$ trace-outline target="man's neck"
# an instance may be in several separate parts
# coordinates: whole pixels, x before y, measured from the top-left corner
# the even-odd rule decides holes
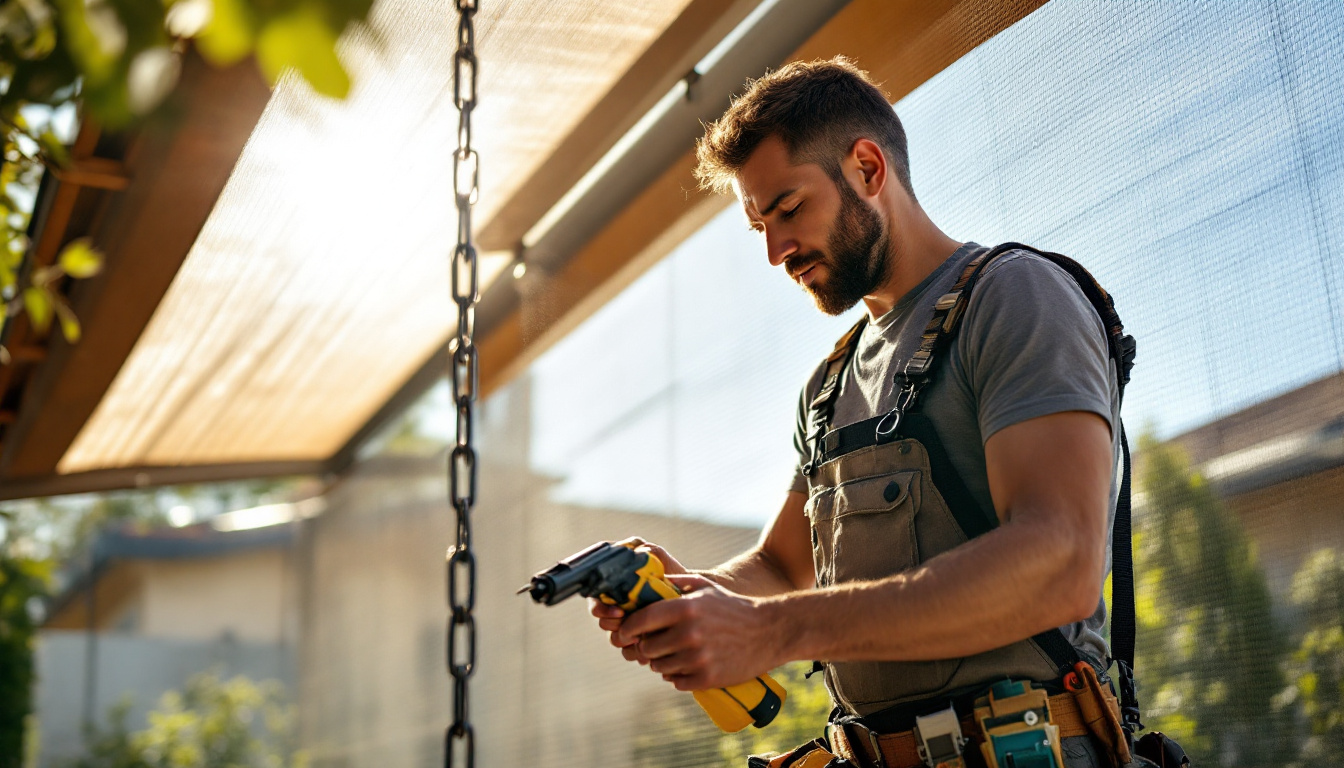
[[[891,233],[887,258],[890,266],[888,278],[880,288],[863,299],[872,320],[887,313],[906,295],[957,251],[962,244],[943,233],[916,204],[891,220]]]

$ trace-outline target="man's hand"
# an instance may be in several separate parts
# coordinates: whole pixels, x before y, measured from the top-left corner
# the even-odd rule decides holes
[[[612,644],[621,647],[626,658],[648,664],[679,690],[688,691],[723,687],[743,682],[765,673],[787,659],[778,658],[780,633],[763,601],[729,592],[700,574],[672,575],[669,580],[685,594],[683,598],[655,603],[623,620],[612,634]]]
[[[691,591],[704,592],[699,587],[712,583],[720,586],[716,594],[752,602],[747,596],[773,596],[811,588],[814,582],[809,523],[805,513],[806,493],[790,492],[773,522],[765,528],[758,546],[710,571],[697,573],[689,583]],[[609,633],[610,642],[621,650],[625,659],[647,665],[654,659],[642,652],[641,632],[619,632],[626,622],[626,611],[591,598],[590,610],[598,620],[600,628]],[[634,543],[637,550],[651,552],[661,560],[670,580],[681,588],[680,575],[691,573],[661,547],[633,538],[621,543]],[[644,608],[637,616],[653,609],[663,610],[660,605],[684,603],[684,598]],[[684,681],[671,676],[671,680],[681,689],[685,685],[698,685],[697,681]],[[779,650],[779,637],[766,642],[772,652]],[[736,684],[750,679],[759,670],[725,684]],[[760,669],[767,670],[778,664],[771,664]],[[663,672],[661,664],[654,668]]]
[[[598,618],[600,628],[612,634],[612,644],[624,649],[634,643],[622,645],[617,643],[614,633],[621,627],[625,612],[617,606],[606,604],[595,598],[589,599],[591,613]],[[621,545],[634,544],[636,551],[651,553],[661,561],[665,572],[669,576],[689,573],[686,568],[663,548],[655,544],[646,542],[638,537],[633,537],[617,543]],[[628,660],[639,660],[643,663],[648,663],[647,659],[640,660],[635,650],[624,654]]]

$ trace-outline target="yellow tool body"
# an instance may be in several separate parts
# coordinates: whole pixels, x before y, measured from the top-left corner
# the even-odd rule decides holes
[[[662,562],[650,553],[638,551],[634,542],[618,544],[602,542],[564,560],[549,570],[535,575],[527,590],[536,602],[552,605],[576,594],[594,597],[632,613],[657,601],[681,597],[681,592],[666,579]],[[695,699],[719,728],[727,732],[737,732],[750,725],[762,728],[774,719],[786,697],[785,689],[769,675],[762,675],[749,681],[728,687],[693,692]]]

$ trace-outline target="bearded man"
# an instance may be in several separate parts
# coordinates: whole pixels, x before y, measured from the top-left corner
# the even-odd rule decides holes
[[[852,62],[841,59],[790,64],[753,82],[698,143],[698,177],[707,189],[735,192],[770,261],[809,293],[822,313],[840,314],[862,301],[867,316],[808,380],[799,402],[796,443],[800,464],[784,503],[754,548],[712,570],[690,573],[668,552],[652,547],[686,598],[659,603],[630,615],[596,602],[591,610],[626,658],[649,666],[682,691],[728,686],[795,660],[818,660],[834,702],[831,749],[863,765],[933,764],[933,715],[946,711],[968,732],[991,684],[1007,679],[1026,683],[1019,691],[1045,690],[1056,722],[1071,718],[1062,675],[1091,673],[1109,692],[1102,587],[1110,568],[1108,545],[1118,491],[1120,377],[1102,319],[1073,276],[1054,261],[1028,249],[999,249],[975,276],[973,300],[949,300],[989,249],[945,235],[921,207],[912,187],[904,130],[884,94]],[[1065,766],[1119,766],[1130,759],[1108,734],[1075,724],[1058,729]],[[965,765],[981,765],[983,734],[963,732]],[[845,437],[844,427],[883,419],[880,423]],[[968,531],[968,521],[983,512],[984,532]],[[912,371],[925,378],[907,393]],[[1113,696],[1102,707],[1118,713]]]

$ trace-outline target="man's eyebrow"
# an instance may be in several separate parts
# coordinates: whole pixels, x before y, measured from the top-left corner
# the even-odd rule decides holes
[[[774,210],[778,207],[782,200],[798,191],[798,188],[791,188],[781,193],[773,199],[773,200],[765,209],[761,210],[759,215],[762,217],[769,215]]]

